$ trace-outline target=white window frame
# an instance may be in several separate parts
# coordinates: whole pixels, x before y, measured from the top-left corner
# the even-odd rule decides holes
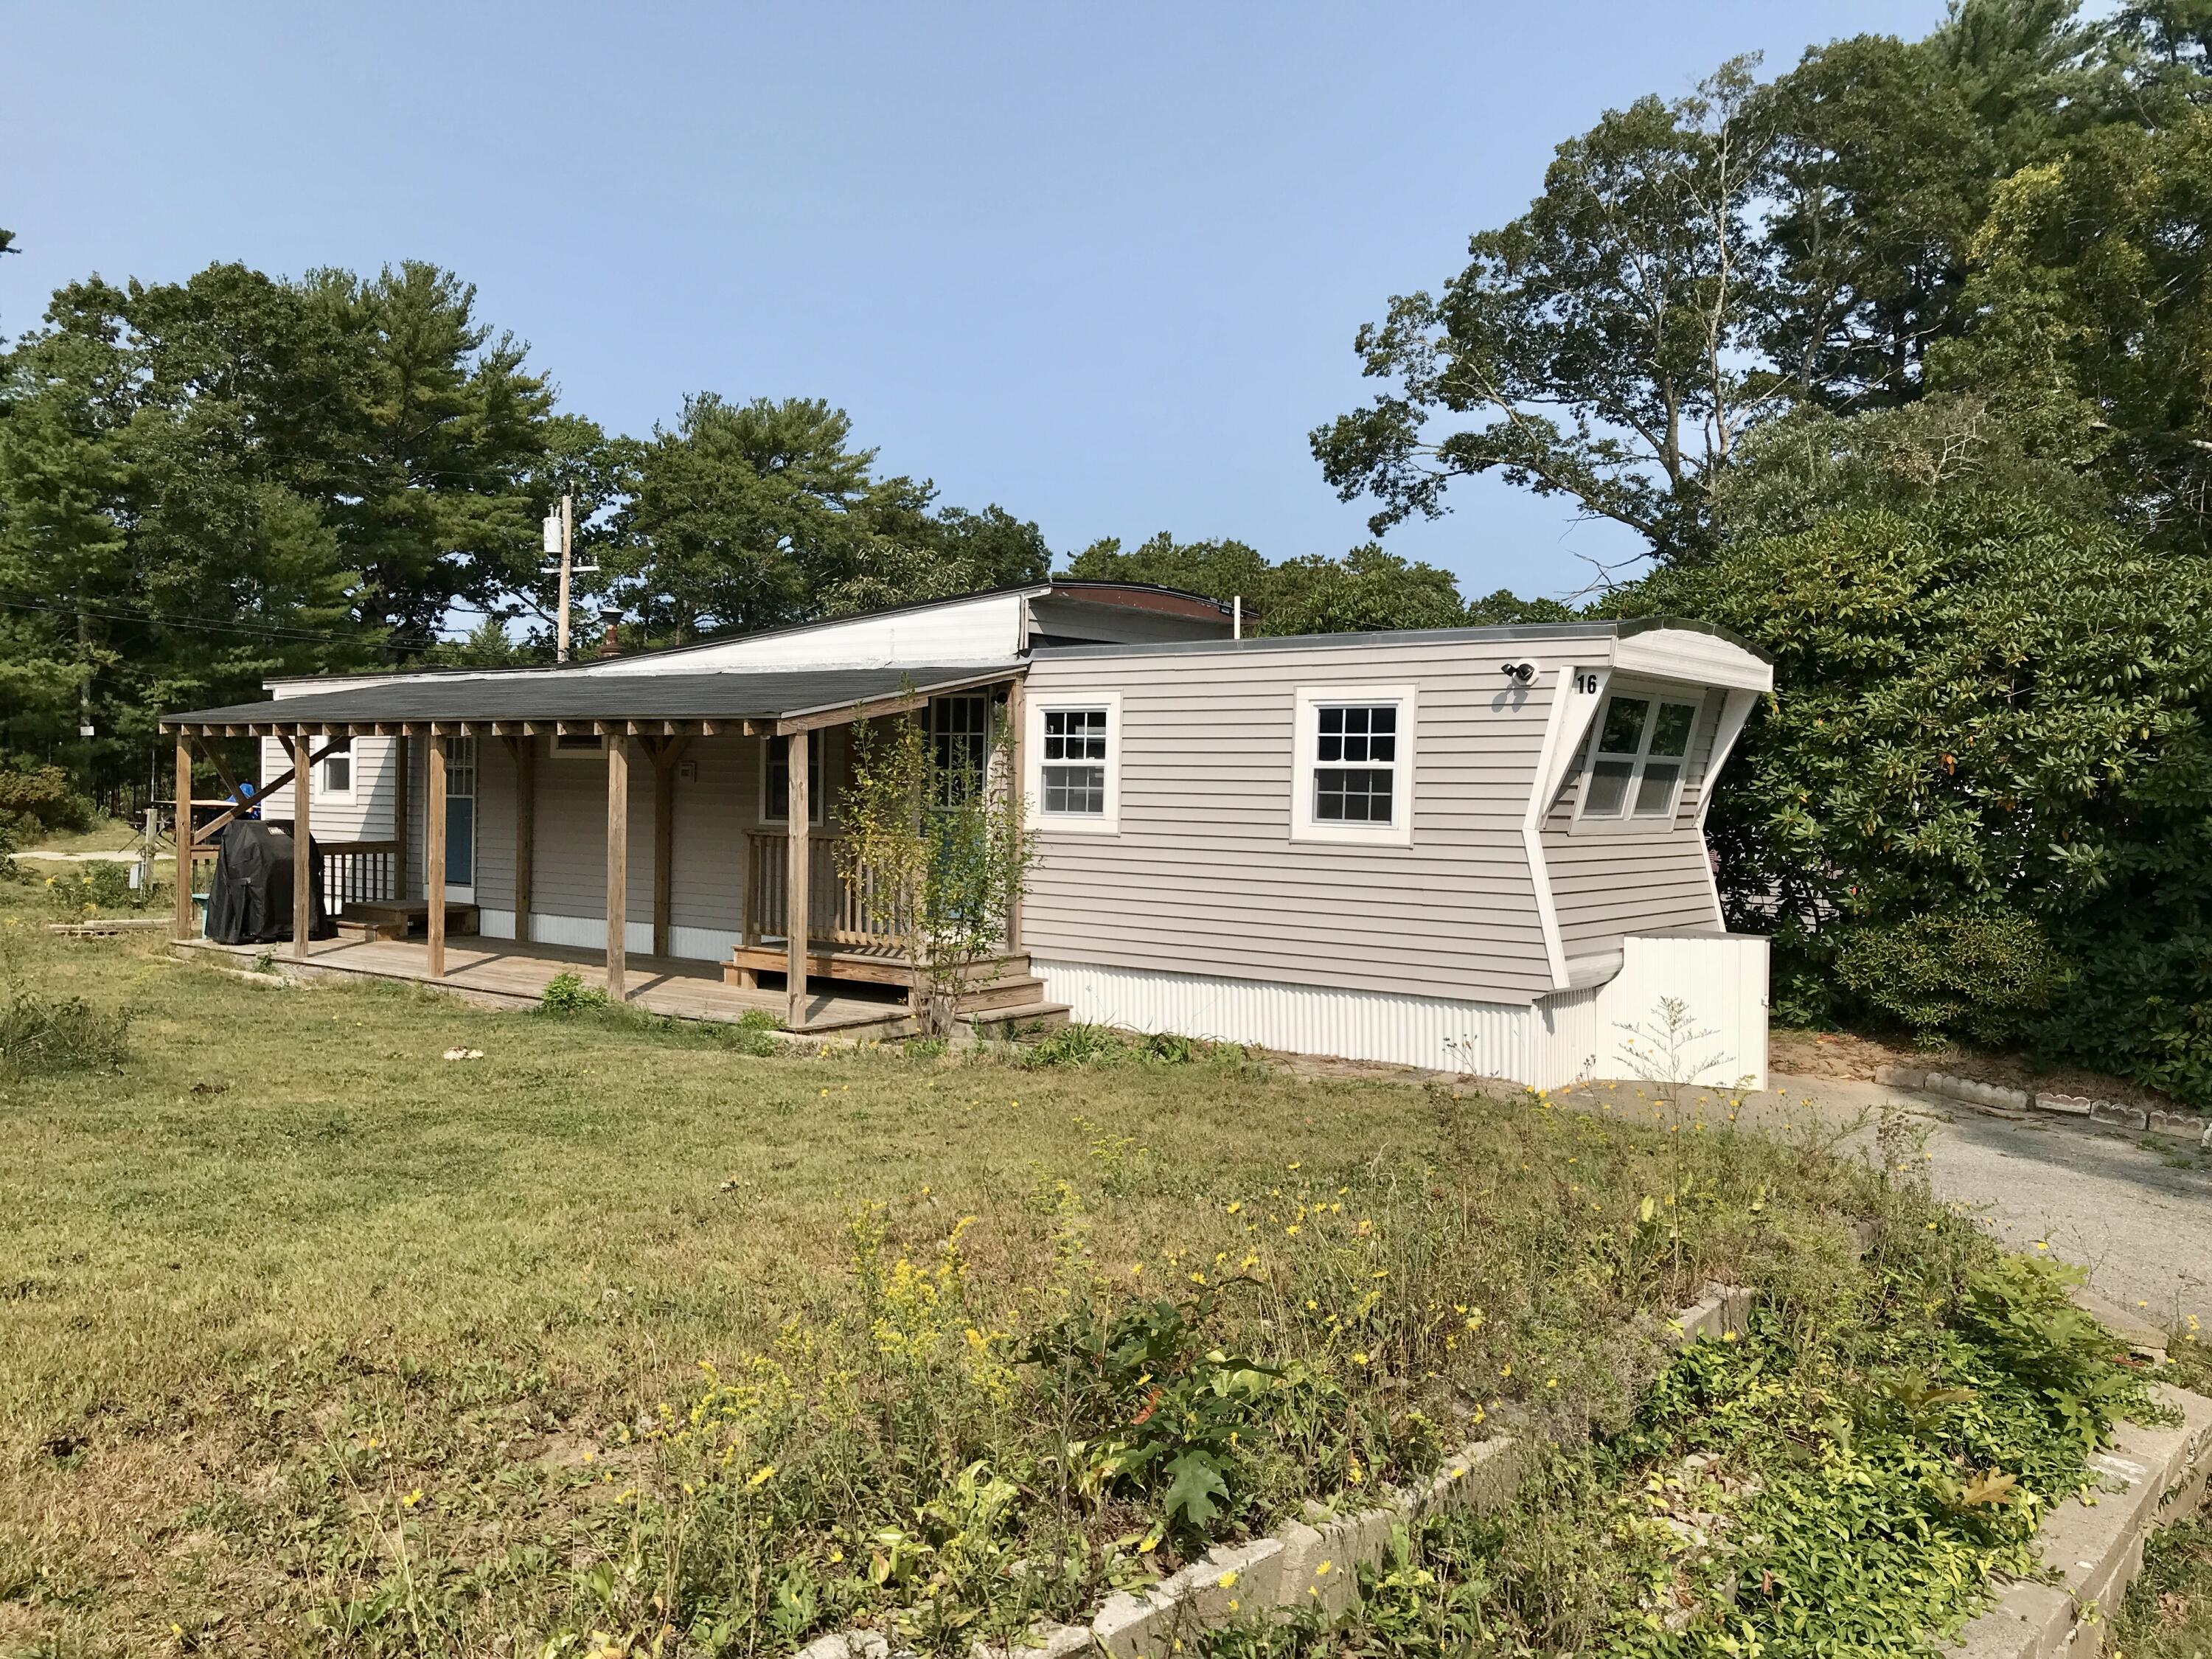
[[[1294,693],[1294,757],[1291,839],[1294,842],[1404,847],[1413,843],[1419,719],[1417,686],[1408,684],[1299,687]],[[1319,710],[1328,706],[1382,706],[1389,703],[1396,707],[1392,787],[1393,820],[1389,824],[1350,823],[1318,820],[1315,815],[1316,773],[1319,768]]]
[[[1058,692],[1044,696],[1030,694],[1024,710],[1024,787],[1030,823],[1041,831],[1104,835],[1119,834],[1120,780],[1122,725],[1122,698],[1119,690],[1085,693]],[[1048,712],[1105,712],[1104,811],[1097,814],[1045,811],[1043,784],[1045,715]]]
[[[354,747],[354,739],[347,738],[334,740],[343,745],[334,753],[327,756],[313,768],[311,799],[349,803],[355,799],[361,760]],[[331,787],[329,781],[331,761],[342,757],[346,763],[347,785],[342,789]]]
[[[1616,677],[1607,685],[1593,717],[1576,767],[1577,797],[1571,832],[1581,835],[1654,835],[1671,833],[1676,829],[1683,791],[1692,775],[1708,688],[1636,681],[1623,682]],[[1613,698],[1643,699],[1656,706],[1646,718],[1619,812],[1602,816],[1589,813],[1590,787],[1598,759],[1625,759],[1621,753],[1600,750],[1606,718]],[[1651,757],[1649,747],[1657,725],[1656,704],[1686,706],[1692,709],[1690,731],[1682,757],[1657,757],[1679,767],[1666,811],[1637,816],[1632,808]]]
[[[759,738],[758,806],[757,817],[760,826],[788,829],[787,803],[782,793],[770,789],[770,771],[780,750],[787,753],[787,737],[779,735]],[[816,728],[808,737],[809,828],[825,828],[828,823],[829,764],[828,728]]]

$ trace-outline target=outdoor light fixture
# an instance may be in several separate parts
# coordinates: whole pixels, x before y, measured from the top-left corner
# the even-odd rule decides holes
[[[1500,672],[1515,684],[1524,687],[1531,684],[1540,672],[1540,665],[1530,659],[1504,661],[1500,666]]]

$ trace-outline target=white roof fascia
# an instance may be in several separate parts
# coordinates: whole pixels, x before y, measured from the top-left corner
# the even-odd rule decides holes
[[[696,646],[585,663],[566,672],[593,675],[691,674],[760,669],[895,667],[903,664],[991,667],[1018,661],[1026,644],[1027,590],[1012,590],[884,612],[866,614]]]
[[[1715,635],[1689,629],[1662,628],[1615,638],[1611,641],[1613,665],[1624,672],[1729,689],[1764,692],[1772,690],[1773,666],[1753,653]]]

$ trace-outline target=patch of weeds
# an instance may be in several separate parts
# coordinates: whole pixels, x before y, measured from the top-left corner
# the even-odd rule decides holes
[[[1173,1033],[1138,1034],[1100,1024],[1073,1023],[1060,1029],[1024,1050],[1018,1057],[1019,1063],[1030,1067],[1070,1067],[1136,1063],[1187,1065],[1224,1053],[1241,1059],[1241,1049],[1204,1042]]]
[[[933,1060],[942,1058],[950,1051],[949,1041],[943,1037],[919,1036],[906,1041],[902,1052],[908,1058],[920,1060]]]
[[[1284,1422],[1304,1415],[1334,1415],[1343,1409],[1342,1393],[1299,1364],[1268,1365],[1216,1346],[1213,1335],[1222,1293],[1210,1291],[1185,1301],[1152,1300],[1108,1313],[1086,1301],[1041,1334],[1020,1356],[1020,1363],[1041,1367],[1060,1395],[1067,1420],[1084,1425],[1084,1437],[1068,1445],[1077,1490],[1095,1498],[1125,1492],[1158,1516],[1167,1529],[1186,1540],[1203,1541],[1249,1506],[1255,1457],[1265,1450]]]
[[[781,1029],[781,1023],[766,1009],[749,1009],[729,1030],[728,1045],[739,1054],[753,1057],[767,1057],[778,1053],[779,1046],[771,1033]]]
[[[540,994],[538,1012],[558,1018],[569,1018],[608,1008],[610,1001],[604,989],[586,986],[574,971],[564,970],[550,978]]]
[[[132,1015],[127,1011],[103,1011],[78,997],[50,997],[18,984],[0,989],[0,1075],[31,1077],[96,1069],[118,1069],[128,1057],[127,1035]]]
[[[2142,1569],[2121,1607],[2112,1632],[2113,1650],[2139,1659],[2197,1659],[2212,1650],[2212,1519],[2184,1520],[2152,1534],[2145,1545]]]
[[[125,909],[143,911],[156,896],[151,884],[134,889],[131,884],[128,864],[107,860],[98,860],[78,865],[63,873],[46,878],[44,885],[48,903],[57,913],[75,917]]]

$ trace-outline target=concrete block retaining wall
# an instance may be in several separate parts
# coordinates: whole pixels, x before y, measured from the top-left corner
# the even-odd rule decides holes
[[[2164,1110],[2049,1091],[2031,1091],[1976,1081],[1938,1072],[1888,1066],[1875,1068],[1876,1083],[1999,1109],[2039,1111],[2086,1119],[2104,1126],[2142,1131],[2192,1141],[2212,1151],[2212,1116],[2186,1112]]]
[[[2103,1651],[2113,1615],[2141,1565],[2144,1542],[2154,1528],[2193,1514],[2202,1504],[2212,1464],[2212,1401],[2165,1385],[2154,1385],[2154,1395],[2182,1417],[2178,1425],[2119,1425],[2112,1447],[2088,1460],[2102,1490],[2069,1499],[2046,1516],[2036,1539],[2050,1582],[2016,1582],[2001,1587],[1996,1604],[1962,1629],[1951,1645],[1965,1659],[2085,1659]]]

